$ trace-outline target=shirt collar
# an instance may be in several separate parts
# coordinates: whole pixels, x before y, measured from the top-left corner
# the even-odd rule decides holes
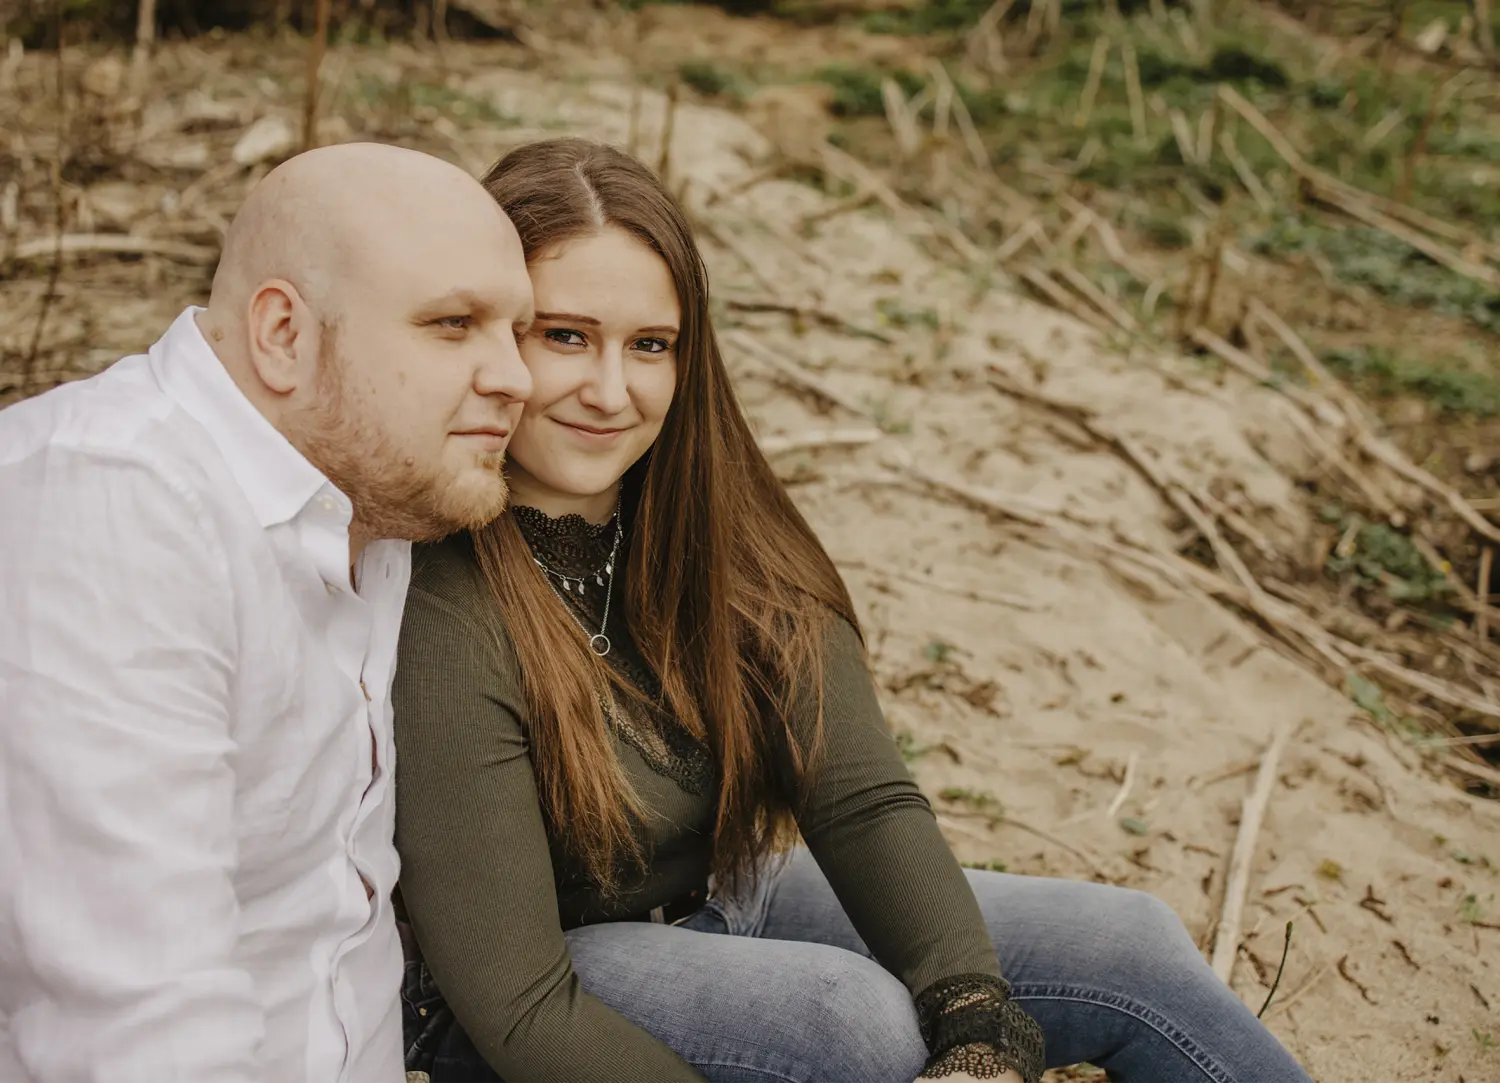
[[[190,307],[183,311],[159,340],[149,349],[150,365],[163,391],[208,432],[264,528],[292,520],[322,489],[334,487],[244,396],[200,331],[195,318],[204,308]]]

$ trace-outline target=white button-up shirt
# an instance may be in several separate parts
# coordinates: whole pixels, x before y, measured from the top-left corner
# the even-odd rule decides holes
[[[389,899],[396,880],[390,687],[410,562],[409,544],[384,540],[364,549],[351,587],[348,532],[352,506],[241,394],[204,339],[189,308],[147,354],[0,412],[0,1083],[397,1083],[404,1078],[399,1003],[401,952]]]

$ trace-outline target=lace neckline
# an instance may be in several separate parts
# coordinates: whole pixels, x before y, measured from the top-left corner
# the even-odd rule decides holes
[[[619,521],[618,512],[603,524],[593,524],[574,512],[554,518],[533,507],[513,504],[511,511],[533,555],[545,565],[560,575],[578,578],[594,575],[608,560]]]

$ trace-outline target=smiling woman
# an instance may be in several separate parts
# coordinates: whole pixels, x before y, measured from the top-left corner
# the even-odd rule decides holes
[[[521,343],[522,356],[533,373],[534,393],[509,449],[512,494],[517,503],[538,509],[554,519],[573,513],[594,524],[613,516],[618,482],[655,442],[673,399],[677,376],[676,354],[680,313],[675,285],[664,261],[651,247],[624,229],[609,226],[599,232],[563,241],[534,256],[530,265],[537,310],[536,320]]]
[[[772,472],[735,400],[709,317],[707,277],[685,217],[650,170],[617,150],[561,139],[518,148],[491,170],[485,185],[518,226],[539,312],[519,345],[534,385],[509,449],[514,505],[489,526],[425,549],[415,561],[395,689],[399,775],[397,821],[404,903],[415,935],[404,988],[409,1069],[430,1071],[433,1083],[711,1080],[715,1083],[912,1083],[915,1077],[1035,1083],[1050,1060],[1101,1064],[1123,1083],[1309,1082],[1236,996],[1212,974],[1173,912],[1137,891],[960,869],[884,724],[849,596],[832,563]]]

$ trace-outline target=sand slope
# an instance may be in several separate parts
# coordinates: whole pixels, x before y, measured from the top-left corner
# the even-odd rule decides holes
[[[1026,873],[1107,880],[1151,890],[1172,903],[1204,946],[1212,942],[1240,808],[1258,757],[1278,724],[1303,723],[1285,757],[1258,845],[1234,986],[1256,1008],[1264,1000],[1288,919],[1295,923],[1289,965],[1267,1020],[1320,1081],[1500,1079],[1500,809],[1425,773],[1415,755],[1225,608],[1126,559],[1102,559],[1098,541],[1170,553],[1174,514],[1140,473],[1073,424],[992,387],[990,365],[1021,386],[1094,411],[1107,427],[1280,543],[1302,538],[1310,522],[1293,480],[1307,453],[1280,397],[1235,377],[1108,341],[1096,330],[1026,299],[1003,274],[966,268],[926,226],[871,205],[851,210],[806,184],[775,178],[744,186],[770,158],[767,142],[742,118],[686,104],[676,112],[670,173],[704,226],[727,355],[758,431],[773,445],[881,430],[878,441],[777,452],[776,463],[847,576],[867,629],[888,712],[961,857]],[[631,127],[631,93],[621,82],[554,79],[497,68],[482,50],[453,51],[450,84],[519,121],[519,126],[433,124],[417,142],[477,170],[522,139],[567,130],[623,143]],[[105,260],[69,270],[49,333],[75,376],[144,346],[207,287],[201,274],[161,260],[118,266]],[[243,124],[268,110],[294,117],[294,98],[264,70],[185,47],[163,58],[178,82],[237,104]],[[171,232],[170,190],[103,184],[86,199],[102,227]],[[434,58],[398,48],[331,57],[332,108],[349,103],[356,80],[411,77]],[[0,335],[23,350],[41,279],[0,283]],[[205,214],[229,215],[253,173],[230,173],[194,193]],[[645,94],[636,117],[638,144],[656,161],[665,102]],[[954,491],[963,487],[998,496],[1013,514],[986,513]],[[202,141],[220,162],[239,133],[211,128]],[[754,310],[770,304],[806,310],[801,316]],[[300,60],[276,61],[289,86]],[[335,115],[330,133],[358,131]],[[849,332],[840,319],[887,339]]]

